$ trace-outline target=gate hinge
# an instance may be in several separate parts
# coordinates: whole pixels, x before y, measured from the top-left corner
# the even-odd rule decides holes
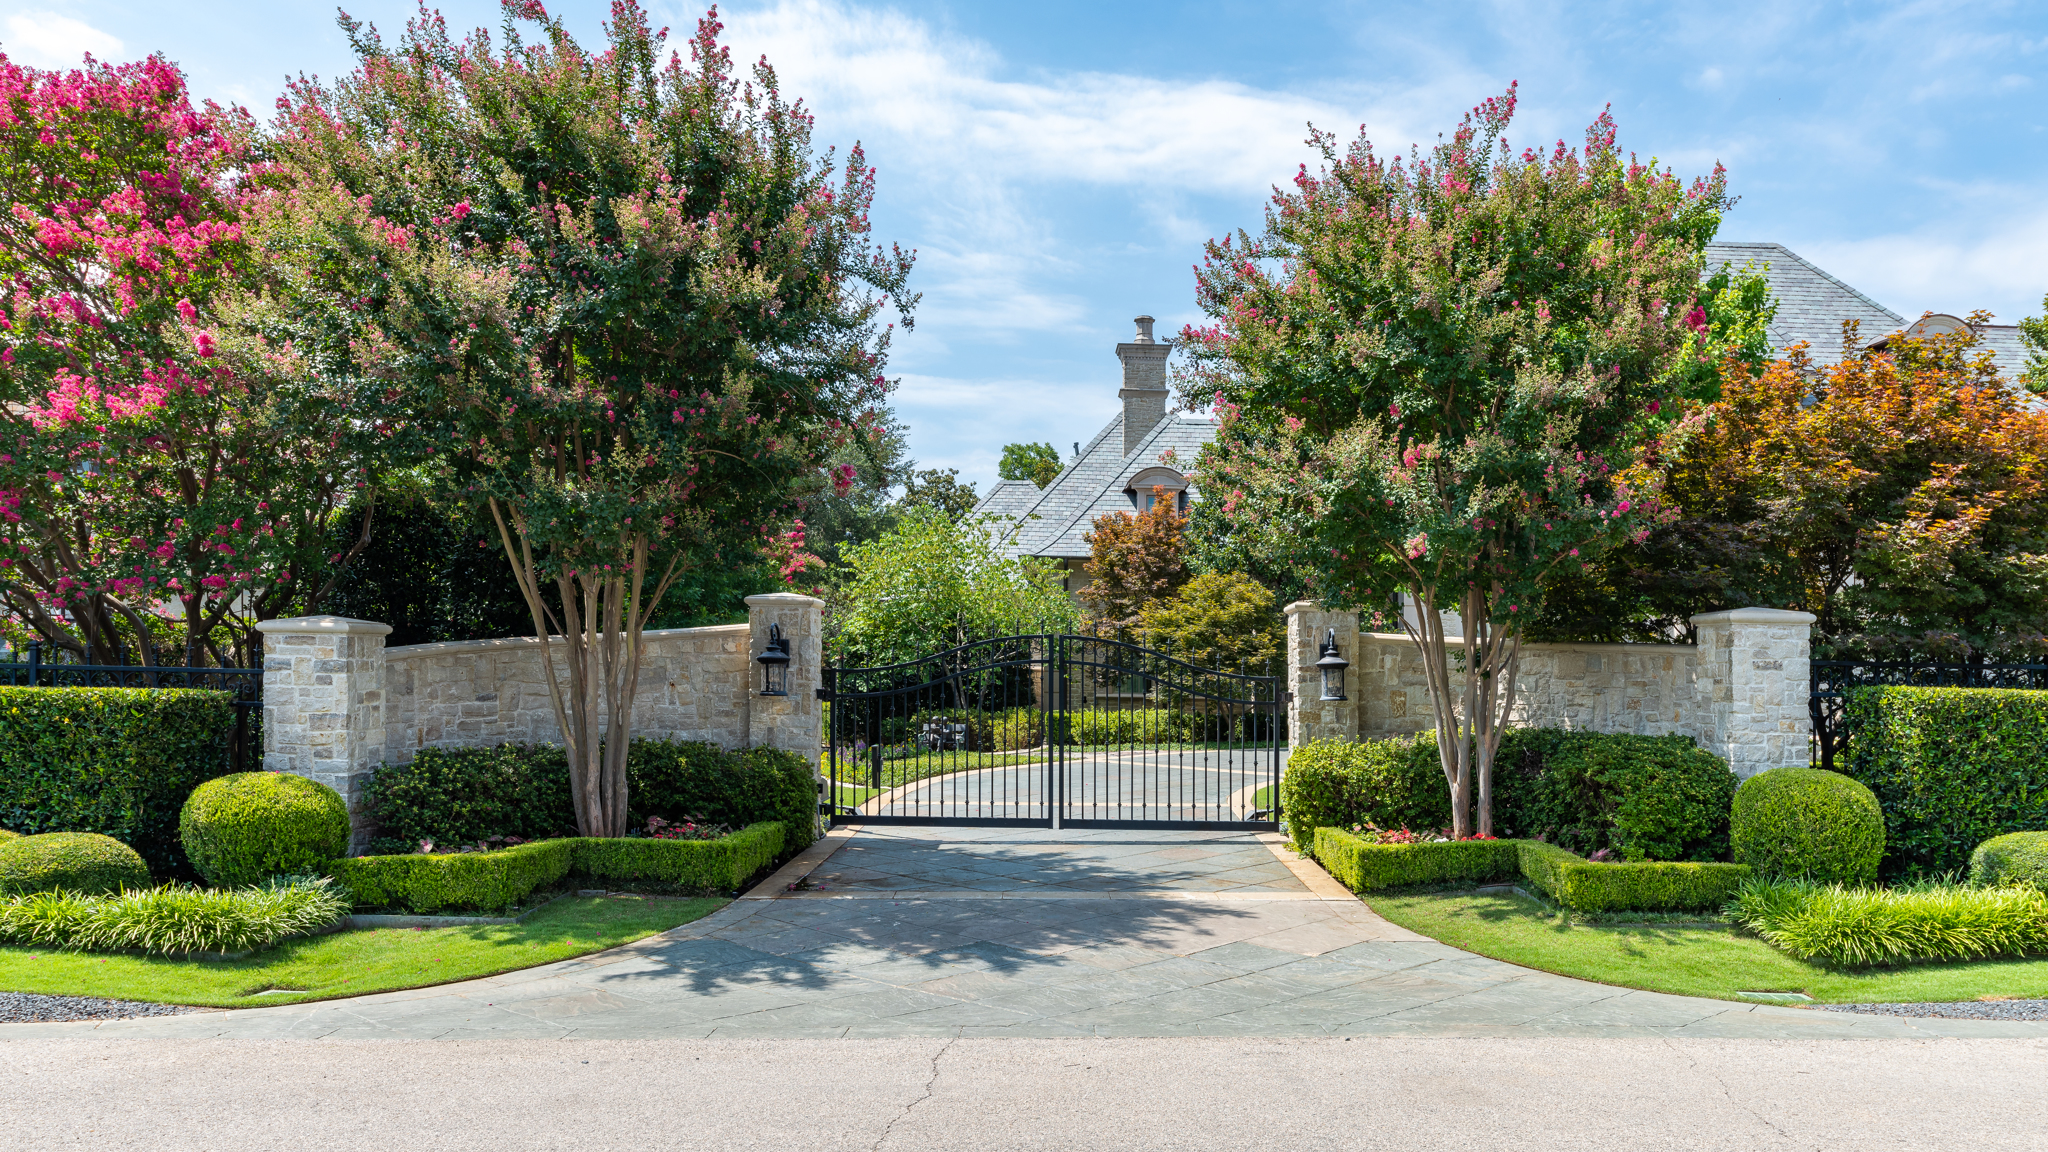
[[[830,688],[820,687],[815,690],[815,698],[820,701],[830,701],[832,697]]]

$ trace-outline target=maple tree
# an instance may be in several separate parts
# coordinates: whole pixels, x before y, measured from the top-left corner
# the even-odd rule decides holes
[[[1952,660],[2048,653],[2048,413],[2032,410],[2005,380],[1973,329],[1929,337],[1896,336],[1822,369],[1802,347],[1758,370],[1738,361],[1727,365],[1721,402],[1706,410],[1704,424],[1665,466],[1664,491],[1683,514],[1660,534],[1671,571],[1714,572],[1720,600],[1789,607],[1815,612],[1818,647],[1837,655],[1904,656]]]
[[[379,429],[444,467],[456,488],[485,509],[528,607],[569,762],[579,828],[589,836],[626,832],[626,760],[647,622],[679,575],[724,555],[774,551],[787,575],[811,563],[791,519],[808,492],[852,485],[854,466],[827,462],[850,438],[880,435],[891,305],[907,325],[916,299],[903,294],[912,256],[867,244],[875,177],[857,146],[843,159],[813,152],[811,114],[786,98],[765,59],[744,79],[736,73],[714,9],[697,24],[685,62],[630,0],[613,3],[602,50],[587,50],[536,0],[507,0],[501,39],[481,30],[453,39],[440,15],[423,9],[395,47],[343,16],[358,67],[332,86],[301,79],[282,102],[271,146],[284,177],[263,207],[279,221],[262,256],[294,270],[307,346],[321,350],[323,371],[380,392]]]
[[[1417,609],[1406,627],[1424,663],[1456,835],[1491,832],[1491,764],[1513,705],[1520,638],[1555,569],[1578,565],[1647,530],[1660,514],[1654,491],[1631,489],[1621,473],[1668,434],[1691,378],[1678,368],[1705,317],[1698,299],[1703,249],[1728,204],[1722,171],[1688,183],[1618,151],[1612,119],[1604,112],[1587,131],[1584,148],[1512,151],[1503,136],[1516,106],[1514,89],[1480,104],[1430,155],[1382,160],[1364,134],[1346,150],[1325,132],[1310,136],[1323,161],[1274,193],[1262,231],[1210,242],[1198,274],[1198,301],[1213,323],[1183,330],[1182,401],[1218,411],[1219,433],[1198,462],[1198,486],[1264,547],[1281,549],[1325,605],[1377,609],[1398,591]],[[1443,612],[1462,618],[1461,635],[1448,636]]]
[[[1153,505],[1141,513],[1113,512],[1097,518],[1082,539],[1091,547],[1091,557],[1084,568],[1089,580],[1077,595],[1087,614],[1087,627],[1094,634],[1119,638],[1139,628],[1146,605],[1173,595],[1191,576],[1185,560],[1184,517],[1163,489],[1155,488]]]

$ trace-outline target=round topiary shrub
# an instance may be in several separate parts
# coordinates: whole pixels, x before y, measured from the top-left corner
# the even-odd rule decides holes
[[[1816,769],[1781,768],[1754,775],[1740,786],[1732,804],[1731,843],[1734,861],[1749,865],[1761,875],[1810,879],[1821,883],[1866,884],[1874,881],[1885,847],[1884,814],[1869,788],[1840,773]]]
[[[195,869],[214,887],[235,887],[258,884],[275,875],[304,873],[320,869],[326,862],[346,854],[350,838],[350,821],[345,802],[331,787],[290,773],[253,772],[223,776],[200,785],[188,798],[180,813],[180,837]]]
[[[108,836],[92,833],[50,833],[30,836],[10,835],[0,841],[0,895],[26,894],[63,890],[93,895],[151,887],[151,876],[141,856],[128,846]]]
[[[1974,850],[1970,861],[1969,878],[1972,884],[1984,886],[2003,886],[2027,884],[2048,892],[2048,831],[2024,831],[2005,834],[1984,841]]]

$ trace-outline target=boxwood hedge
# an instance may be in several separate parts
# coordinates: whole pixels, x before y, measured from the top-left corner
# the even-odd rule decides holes
[[[1551,844],[1532,840],[1479,840],[1408,844],[1374,844],[1339,828],[1317,829],[1314,855],[1333,876],[1355,892],[1416,885],[1470,883],[1523,878],[1567,908],[1583,912],[1684,910],[1717,908],[1730,899],[1751,871],[1743,865],[1691,862],[1597,863]]]
[[[22,895],[60,890],[89,895],[150,887],[151,876],[141,857],[128,846],[104,835],[89,833],[50,833],[8,838],[0,844],[0,895]]]
[[[194,786],[228,771],[227,743],[234,721],[230,696],[222,691],[187,689],[63,688],[0,687],[0,825],[24,834],[61,831],[102,833],[133,847],[156,875],[186,875],[187,863],[176,827],[180,807]]]
[[[1990,839],[1977,847],[1971,857],[1969,879],[1972,884],[1984,886],[2030,885],[2048,892],[2048,831],[2010,833]]]
[[[1850,735],[1846,772],[1872,789],[1885,816],[1887,847],[1882,871],[1889,876],[1939,874],[1963,869],[1977,845],[2004,832],[2048,830],[2048,692],[2001,689],[1874,687],[1853,690],[1845,713]]]
[[[533,892],[573,874],[607,882],[654,883],[685,892],[731,894],[778,857],[784,845],[785,827],[781,822],[763,821],[716,840],[692,841],[627,838],[556,838],[488,852],[367,856],[334,860],[329,872],[348,889],[358,906],[401,908],[421,913],[455,910],[496,910],[511,907]]]

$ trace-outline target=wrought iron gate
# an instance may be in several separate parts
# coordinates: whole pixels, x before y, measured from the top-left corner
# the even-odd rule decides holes
[[[828,701],[827,804],[839,822],[908,824],[992,824],[1101,828],[1272,829],[1284,749],[1285,696],[1280,676],[1207,668],[1128,642],[1076,635],[1037,635],[989,639],[893,666],[826,669],[821,697]]]

